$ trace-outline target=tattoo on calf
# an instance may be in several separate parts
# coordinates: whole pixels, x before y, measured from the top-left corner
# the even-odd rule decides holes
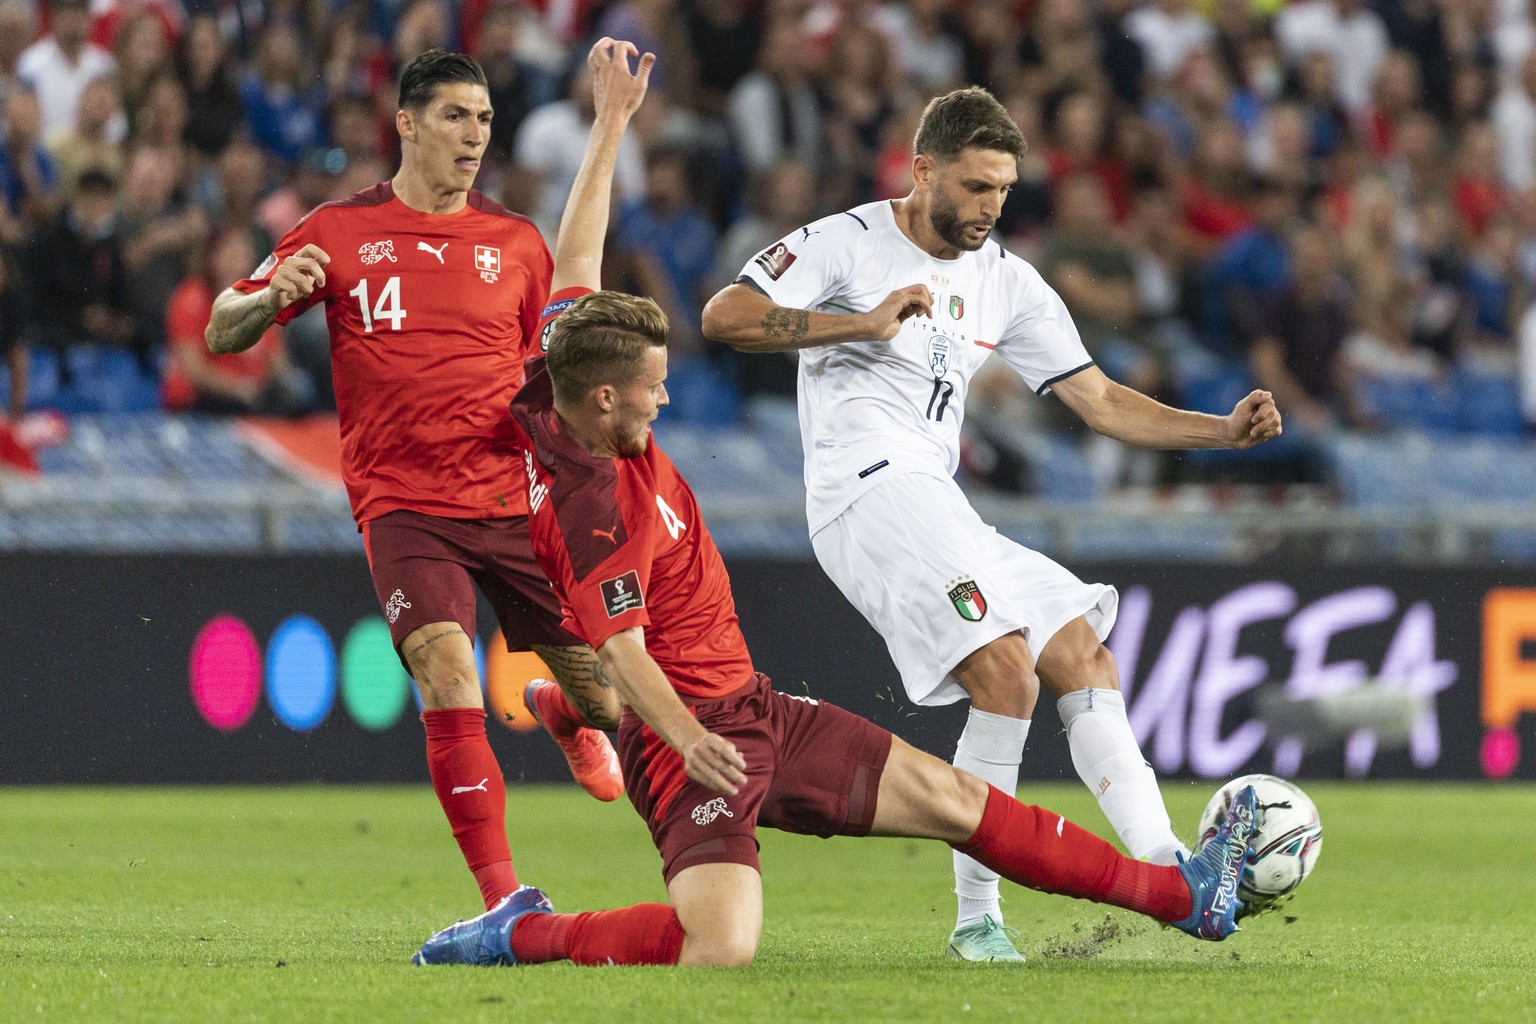
[[[613,683],[600,662],[594,662],[594,677],[598,685],[604,689],[613,689]]]
[[[599,728],[609,728],[616,723],[616,711],[610,709],[611,699],[601,691],[612,689],[612,684],[603,673],[601,664],[592,649],[586,645],[570,646],[533,645],[533,650],[544,662],[556,679],[568,701],[589,723]]]
[[[461,628],[455,627],[440,632],[428,637],[415,646],[406,651],[407,660],[413,657],[438,640],[455,635],[468,636]]]

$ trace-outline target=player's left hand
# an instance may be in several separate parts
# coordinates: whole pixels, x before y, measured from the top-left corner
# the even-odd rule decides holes
[[[614,116],[627,120],[638,109],[646,94],[650,72],[656,61],[655,55],[648,52],[642,55],[633,43],[605,36],[597,41],[589,51],[588,64],[591,73],[594,104],[597,117]],[[634,57],[639,57],[637,69],[631,73],[629,60]]]
[[[729,796],[737,794],[740,785],[746,783],[745,760],[731,741],[715,733],[706,732],[680,751],[684,761],[685,773],[689,778],[720,794]]]
[[[1227,420],[1227,434],[1232,446],[1239,449],[1247,449],[1278,436],[1282,433],[1282,418],[1270,392],[1256,389],[1239,401]]]

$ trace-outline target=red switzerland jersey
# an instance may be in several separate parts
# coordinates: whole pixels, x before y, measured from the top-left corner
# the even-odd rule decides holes
[[[532,550],[565,606],[565,627],[584,638],[595,650],[619,631],[644,626],[646,647],[680,696],[706,699],[731,693],[752,682],[753,668],[737,617],[726,570],[686,481],[652,439],[643,457],[595,458],[565,433],[553,406],[552,384],[540,358],[529,364],[530,379],[511,406],[527,480]]]
[[[248,293],[263,289],[280,261],[311,242],[329,254],[325,286],[277,315],[283,325],[318,302],[325,301],[342,446],[343,476],[358,524],[399,508],[450,518],[477,519],[527,514],[526,498],[510,446],[512,428],[505,410],[524,379],[524,361],[537,350],[536,327],[550,284],[553,260],[534,225],[471,190],[464,208],[455,214],[435,215],[414,210],[397,199],[387,181],[344,200],[320,205],[297,224],[253,275],[233,286]]]

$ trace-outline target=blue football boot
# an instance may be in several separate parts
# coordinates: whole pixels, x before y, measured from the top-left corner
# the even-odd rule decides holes
[[[1238,930],[1235,917],[1241,905],[1238,895],[1238,884],[1250,850],[1255,827],[1258,799],[1254,787],[1248,786],[1238,793],[1232,802],[1227,816],[1214,835],[1194,857],[1177,866],[1189,887],[1193,906],[1190,916],[1172,925],[1197,938],[1219,941]]]
[[[459,964],[481,966],[512,966],[518,963],[511,951],[510,940],[514,923],[527,913],[553,913],[552,905],[542,890],[529,886],[522,886],[484,913],[468,921],[461,921],[432,935],[411,958],[414,965]]]

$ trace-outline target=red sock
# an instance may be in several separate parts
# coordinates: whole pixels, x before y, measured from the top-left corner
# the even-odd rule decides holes
[[[518,887],[505,830],[506,794],[502,772],[485,733],[485,711],[477,708],[427,710],[421,717],[426,729],[428,765],[433,785],[468,867],[474,874],[487,909]]]
[[[585,717],[575,710],[562,690],[556,685],[548,689],[548,695],[539,701],[541,720],[548,732],[554,737],[565,739],[575,734],[578,730],[590,726]]]
[[[953,848],[1019,884],[1045,892],[1087,899],[1129,909],[1169,923],[1187,918],[1192,908],[1189,888],[1177,868],[1153,865],[1121,855],[1113,846],[1053,812],[1019,802],[991,787],[983,818],[974,836]]]
[[[539,963],[567,959],[579,965],[675,965],[680,955],[684,933],[673,908],[667,904],[647,903],[616,910],[570,914],[527,914],[516,923],[511,934],[511,950],[519,963]]]

